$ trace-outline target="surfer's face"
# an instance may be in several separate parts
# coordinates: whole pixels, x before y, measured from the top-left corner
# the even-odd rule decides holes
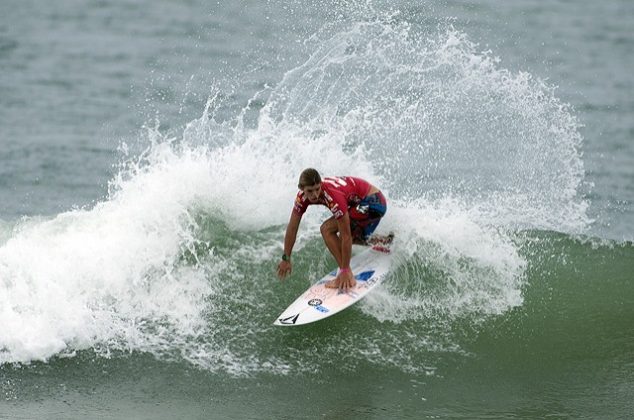
[[[311,186],[307,186],[303,188],[303,191],[308,200],[312,203],[317,203],[321,194],[321,183]]]

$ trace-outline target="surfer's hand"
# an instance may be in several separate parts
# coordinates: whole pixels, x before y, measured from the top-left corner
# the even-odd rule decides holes
[[[282,280],[289,274],[291,274],[292,270],[292,266],[290,261],[287,261],[281,260],[278,266],[278,271],[277,273],[279,278]]]
[[[356,286],[356,281],[353,276],[351,271],[346,271],[342,273],[339,273],[337,277],[333,280],[325,284],[325,287],[330,288],[337,288],[343,292],[347,292],[352,289]]]

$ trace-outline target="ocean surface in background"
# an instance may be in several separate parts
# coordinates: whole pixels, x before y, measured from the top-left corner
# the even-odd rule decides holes
[[[634,3],[627,1],[418,2],[336,1],[203,2],[199,1],[39,2],[29,0],[0,2],[0,419],[31,418],[329,418],[630,418],[634,410],[634,80]],[[381,286],[358,305],[320,323],[298,328],[276,328],[271,323],[310,283],[335,267],[318,234],[326,210],[310,208],[300,227],[291,279],[281,284],[274,275],[299,172],[310,165],[325,174],[353,174],[370,180],[386,192],[390,208],[378,231],[395,231],[395,270]]]

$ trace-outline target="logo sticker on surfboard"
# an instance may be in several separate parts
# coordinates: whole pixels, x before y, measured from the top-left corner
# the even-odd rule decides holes
[[[292,325],[296,323],[299,316],[299,314],[296,314],[296,315],[285,318],[280,318],[279,320],[280,324],[288,325]]]
[[[355,279],[359,280],[360,281],[366,281],[371,278],[374,275],[375,271],[373,270],[369,270],[371,271],[365,271],[355,275]]]
[[[323,306],[322,305],[323,301],[321,299],[315,298],[308,301],[308,305],[313,307],[317,310],[323,313],[325,313],[329,312],[329,309]]]

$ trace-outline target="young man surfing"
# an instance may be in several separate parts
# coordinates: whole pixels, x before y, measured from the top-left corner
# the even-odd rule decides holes
[[[278,275],[282,280],[292,271],[291,254],[301,219],[308,206],[317,204],[327,206],[333,215],[321,225],[320,231],[326,245],[338,264],[339,270],[336,278],[325,284],[329,288],[337,288],[346,292],[357,284],[350,269],[350,264],[352,244],[367,245],[372,242],[371,236],[387,209],[385,198],[380,190],[363,179],[349,176],[337,177],[327,177],[322,180],[316,169],[308,168],[301,173],[298,186],[299,189],[286,231],[284,242],[284,253],[278,267]]]

